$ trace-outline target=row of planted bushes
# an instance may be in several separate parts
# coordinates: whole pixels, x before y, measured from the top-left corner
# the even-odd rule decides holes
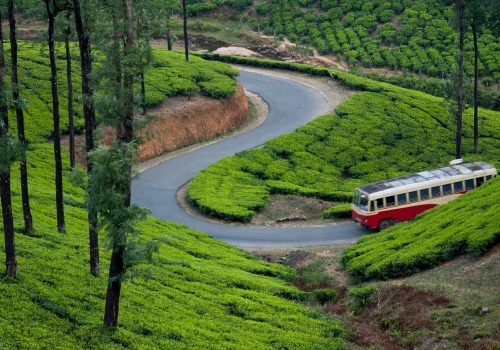
[[[457,39],[457,34],[449,22],[451,7],[445,6],[437,0],[393,1],[362,2],[350,0],[339,3],[324,1],[268,0],[260,3],[256,8],[257,17],[250,20],[255,30],[263,29],[264,33],[270,35],[286,36],[294,43],[314,46],[321,54],[335,54],[339,59],[343,58],[351,65],[361,65],[367,67],[384,67],[437,77],[447,76],[456,64],[454,58]],[[496,58],[500,50],[496,37],[489,29],[480,30],[478,43],[481,54],[478,69],[481,77],[491,76],[494,81],[499,80],[500,66]],[[469,75],[473,74],[472,34],[467,33],[466,40],[465,70]],[[397,26],[392,20],[397,19]]]
[[[188,196],[193,203],[210,215],[228,220],[247,221],[264,206],[269,195],[274,193],[303,195],[343,202],[350,201],[353,188],[367,183],[447,164],[454,154],[454,118],[440,98],[347,73],[314,66],[269,60],[222,56],[221,59],[273,68],[286,68],[317,75],[330,75],[348,86],[367,91],[358,94],[338,107],[335,116],[323,116],[298,129],[293,133],[280,136],[267,142],[262,148],[239,153],[211,166],[196,176],[188,188]],[[480,110],[481,135],[480,142],[482,153],[472,156],[472,114],[469,109],[464,116],[464,147],[467,157],[489,160],[500,159],[500,150],[498,146],[499,112]],[[325,215],[348,215],[344,204],[342,214],[334,211]]]
[[[363,281],[373,279],[386,279],[407,276],[438,265],[464,253],[479,255],[483,254],[487,249],[500,241],[500,232],[498,224],[500,220],[500,206],[497,199],[500,188],[500,178],[496,178],[477,189],[466,194],[445,206],[440,206],[428,211],[410,222],[401,223],[376,234],[365,236],[354,245],[346,249],[342,258],[342,262],[352,277],[357,281]]]

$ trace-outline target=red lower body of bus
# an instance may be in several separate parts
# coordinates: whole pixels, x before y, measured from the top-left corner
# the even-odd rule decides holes
[[[380,223],[385,220],[389,220],[397,222],[408,221],[412,219],[421,213],[436,206],[436,203],[427,203],[429,204],[424,204],[401,207],[391,208],[382,210],[372,213],[364,213],[357,210],[354,207],[352,211],[352,219],[363,226],[373,229],[379,228]]]

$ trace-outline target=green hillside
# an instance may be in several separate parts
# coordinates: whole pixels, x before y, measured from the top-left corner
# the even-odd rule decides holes
[[[257,21],[266,34],[277,34],[287,36],[291,41],[308,45],[312,43],[322,55],[330,53],[345,59],[350,64],[360,64],[366,67],[385,67],[442,77],[448,75],[456,63],[455,58],[458,36],[450,23],[453,18],[453,11],[450,6],[445,6],[438,0],[401,0],[391,1],[383,0],[367,1],[345,0],[327,1],[305,0],[268,0],[257,5]],[[500,76],[500,63],[498,59],[500,52],[500,43],[498,35],[486,29],[480,32],[479,43],[481,52],[480,75],[493,77],[497,83]],[[466,70],[472,75],[473,69],[472,34],[467,36],[467,61]]]
[[[304,300],[304,294],[288,283],[295,277],[292,269],[258,261],[235,248],[182,226],[149,218],[142,226],[142,239],[155,243],[160,248],[151,264],[138,265],[123,285],[119,329],[113,333],[103,330],[102,323],[109,257],[104,232],[101,237],[101,277],[95,278],[88,273],[88,231],[83,189],[75,187],[68,182],[69,172],[68,155],[64,153],[66,234],[56,233],[56,223],[52,145],[46,142],[51,130],[49,70],[46,65],[48,61],[40,52],[40,47],[24,45],[20,49],[21,92],[29,104],[26,113],[27,133],[30,143],[28,166],[32,210],[36,231],[29,236],[22,233],[22,215],[18,167],[12,167],[13,199],[19,272],[18,279],[0,281],[0,349],[125,349],[336,349],[343,343],[343,331],[340,323],[325,320],[317,313],[302,307],[297,301]],[[215,84],[217,91],[228,91],[227,86],[235,87],[234,80],[228,77],[237,73],[226,65],[193,58],[192,63],[184,63],[182,54],[155,51],[155,65],[147,74],[148,87],[152,94],[164,97],[174,94],[208,90],[202,83],[220,80],[225,84]],[[60,74],[61,100],[66,93],[64,77]],[[0,244],[0,259],[4,259],[4,240]],[[58,67],[63,70],[65,64],[61,60]],[[78,103],[74,110],[81,111]]]
[[[410,222],[401,223],[376,234],[365,236],[354,245],[345,250],[342,260],[349,273],[355,280],[360,281],[372,279],[386,279],[410,275],[416,272],[433,267],[458,255],[465,253],[480,255],[500,240],[500,229],[498,224],[500,220],[500,204],[497,199],[500,188],[500,178],[496,178],[480,188],[466,194],[446,205],[437,207],[423,214]]]
[[[446,164],[454,157],[455,120],[441,98],[356,76],[348,73],[277,61],[225,57],[221,59],[264,66],[297,70],[316,75],[331,75],[346,85],[364,91],[352,97],[337,108],[336,115],[322,116],[291,133],[270,140],[261,148],[242,152],[234,156],[228,157],[210,166],[195,177],[188,187],[188,197],[193,204],[209,215],[228,220],[249,221],[253,215],[264,207],[270,194],[296,194],[343,202],[349,201],[354,188],[367,183],[394,177]],[[480,154],[473,154],[472,110],[467,110],[464,116],[464,153],[466,159],[497,162],[500,158],[500,113],[488,110],[480,110]]]

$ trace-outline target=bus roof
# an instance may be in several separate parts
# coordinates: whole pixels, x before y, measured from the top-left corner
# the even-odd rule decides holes
[[[496,173],[495,167],[494,166],[484,162],[473,162],[471,163],[465,163],[457,165],[445,167],[433,170],[421,172],[392,179],[377,182],[366,185],[359,189],[367,194],[371,194],[409,185],[418,184],[435,180],[462,177],[459,175],[471,176],[472,178],[476,172],[481,174],[488,170],[492,170]]]

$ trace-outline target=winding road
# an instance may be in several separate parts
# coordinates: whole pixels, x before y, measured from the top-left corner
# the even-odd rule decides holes
[[[258,127],[248,132],[230,137],[169,159],[148,169],[133,180],[132,197],[133,203],[149,208],[155,217],[180,223],[197,230],[205,232],[218,239],[242,248],[267,247],[299,247],[321,245],[353,243],[367,231],[352,223],[340,223],[328,225],[304,227],[300,226],[280,226],[262,227],[214,223],[190,216],[178,204],[176,198],[177,191],[200,171],[222,158],[243,150],[258,147],[271,138],[294,131],[298,127],[327,112],[328,102],[325,96],[317,90],[293,80],[254,72],[242,71],[239,80],[247,90],[259,95],[269,106],[269,117]]]

